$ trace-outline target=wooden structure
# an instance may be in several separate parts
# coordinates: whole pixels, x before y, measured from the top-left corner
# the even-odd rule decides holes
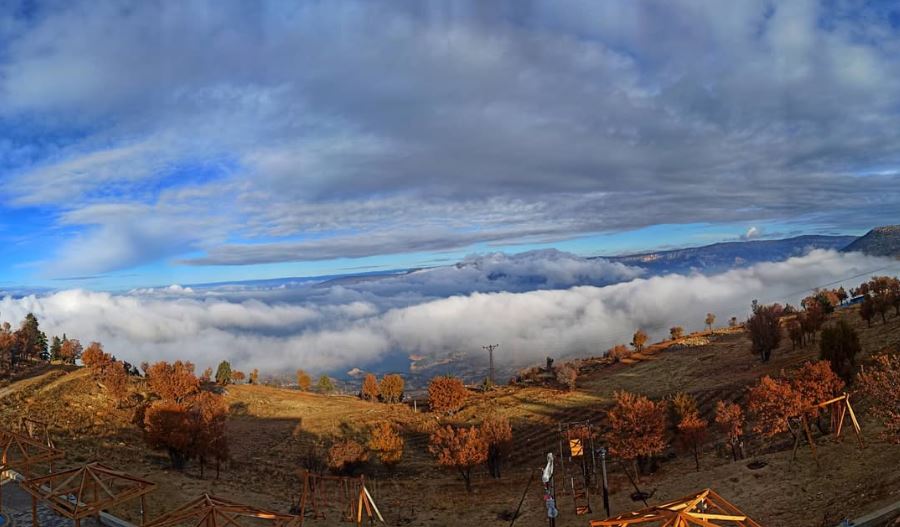
[[[37,500],[42,500],[57,513],[73,520],[75,527],[80,527],[81,519],[92,516],[98,516],[101,511],[140,497],[142,524],[146,521],[146,510],[145,495],[157,486],[149,481],[110,468],[97,462],[73,469],[54,473],[22,482],[21,487],[32,496],[32,510],[33,526],[37,527]]]
[[[698,493],[633,512],[602,520],[591,520],[590,527],[624,527],[629,526],[656,527],[762,527],[730,503],[710,489],[706,489]]]
[[[53,449],[55,446],[53,443],[49,434],[49,425],[45,422],[24,416],[19,419],[19,429],[20,433],[34,439],[42,442]]]
[[[860,426],[850,403],[849,394],[845,392],[841,396],[813,405],[810,409],[822,410],[829,409],[831,418],[831,429],[836,437],[840,437],[842,432],[846,416],[849,414],[854,432],[861,448],[865,446],[862,438]],[[807,414],[805,413],[800,419],[801,425],[811,448],[816,463],[818,463],[816,448],[809,425]],[[797,433],[794,444],[792,458],[796,458],[796,452],[799,447],[800,437]]]
[[[597,482],[596,474],[597,468],[594,439],[597,434],[590,420],[580,422],[562,423],[558,424],[559,441],[559,457],[564,485],[568,485],[574,501],[574,509],[577,516],[591,513],[591,486]]]
[[[53,466],[53,461],[64,458],[64,452],[45,445],[38,441],[20,434],[6,430],[0,430],[0,480],[8,470],[16,471],[27,478],[35,476],[34,468],[43,464],[48,464],[48,472],[52,472]],[[0,486],[0,504],[2,504],[2,486]]]
[[[244,527],[252,522],[257,524],[260,519],[275,527],[292,527],[300,524],[300,520],[297,516],[264,510],[205,494],[172,511],[156,518],[144,527],[174,527],[179,526],[202,527]]]
[[[358,525],[363,525],[363,514],[368,523],[373,523],[376,518],[384,524],[384,520],[371,495],[365,484],[365,476],[351,477],[328,476],[313,473],[307,470],[300,470],[299,474],[302,481],[302,490],[298,509],[301,527],[307,515],[311,514],[314,519],[325,519],[327,508],[336,508],[341,511],[343,521],[354,522]]]

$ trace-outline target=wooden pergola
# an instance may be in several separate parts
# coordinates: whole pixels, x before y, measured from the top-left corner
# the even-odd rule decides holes
[[[76,468],[26,480],[20,486],[32,496],[32,522],[34,527],[38,526],[37,513],[37,500],[43,500],[51,508],[62,516],[73,520],[75,526],[80,527],[81,519],[92,516],[97,516],[104,510],[140,497],[142,524],[146,521],[145,495],[156,487],[155,483],[113,469],[95,462]]]
[[[172,527],[179,526],[202,527],[245,527],[249,523],[241,523],[249,521],[255,523],[254,520],[263,520],[270,523],[273,527],[293,527],[300,524],[298,516],[268,511],[228,500],[204,494],[179,508],[154,519],[143,527]]]
[[[840,396],[811,406],[810,409],[820,410],[831,409],[831,428],[833,433],[836,438],[840,438],[845,420],[845,417],[849,414],[853,430],[861,449],[865,446],[862,436],[860,426],[852,407],[850,403],[850,395],[845,392]],[[819,463],[815,445],[809,425],[809,417],[805,412],[800,419],[803,430],[807,438],[815,460],[817,464]],[[794,459],[799,446],[800,438],[799,434],[796,434],[792,455],[792,459]]]
[[[695,494],[637,511],[602,520],[591,520],[590,527],[623,527],[637,525],[644,527],[759,527],[762,526],[748,517],[733,505],[710,489],[706,489]]]
[[[64,458],[64,452],[48,446],[36,440],[8,430],[0,430],[0,477],[9,470],[17,472],[28,478],[33,477],[35,466],[46,463],[49,467],[48,471],[52,472],[54,460],[58,460]],[[0,486],[0,505],[2,505],[2,486]]]

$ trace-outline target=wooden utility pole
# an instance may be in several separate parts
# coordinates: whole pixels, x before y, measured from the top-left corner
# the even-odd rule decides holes
[[[492,344],[481,347],[489,353],[489,381],[491,386],[495,385],[494,372],[494,368],[493,353],[495,349],[499,347],[499,344]]]

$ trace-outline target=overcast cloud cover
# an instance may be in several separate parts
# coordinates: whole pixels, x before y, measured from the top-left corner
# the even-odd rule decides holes
[[[336,285],[196,290],[176,286],[117,295],[79,290],[0,301],[0,313],[16,321],[30,311],[37,314],[47,332],[103,341],[107,350],[128,361],[190,359],[202,368],[226,359],[240,369],[258,368],[271,373],[291,373],[295,368],[342,373],[354,367],[378,369],[384,358],[415,354],[438,359],[452,353],[468,354],[475,363],[484,360],[480,347],[485,342],[503,343],[498,358],[505,367],[535,363],[547,357],[599,355],[616,343],[628,342],[634,329],[641,326],[655,338],[663,338],[673,324],[699,330],[707,311],[716,312],[722,325],[731,316],[746,318],[751,300],[796,302],[812,288],[846,278],[899,267],[897,261],[821,250],[782,262],[765,263],[716,275],[674,275],[630,279],[637,273],[622,266],[556,253],[533,253],[512,259],[496,255],[469,259],[469,264],[397,277]],[[544,284],[535,284],[535,269],[550,277]],[[844,285],[856,285],[862,278],[849,278]],[[453,292],[451,283],[461,284],[462,291]],[[466,280],[449,279],[459,272]]]
[[[0,235],[14,247],[38,238],[47,253],[31,246],[11,263],[44,278],[93,275],[151,265],[239,266],[460,249],[480,243],[552,242],[590,233],[623,231],[656,224],[758,222],[800,223],[821,231],[866,229],[898,214],[900,15],[890,2],[797,1],[476,1],[118,2],[47,1],[3,2],[0,8]]]
[[[48,331],[103,342],[120,358],[191,358],[202,366],[227,357],[239,367],[337,369],[371,364],[394,353],[443,354],[497,341],[515,362],[602,350],[643,326],[658,336],[674,323],[696,328],[706,310],[741,317],[753,297],[770,300],[884,264],[861,256],[822,253],[713,276],[644,277],[640,270],[560,252],[507,253],[582,241],[578,254],[608,254],[600,236],[665,229],[656,244],[764,238],[786,232],[857,234],[900,217],[900,9],[890,2],[721,0],[295,1],[143,1],[15,0],[0,2],[0,289],[19,292],[39,285],[59,292],[0,300],[2,318],[15,321],[34,310]],[[446,263],[465,253],[480,253],[454,266],[388,278],[274,286],[146,289],[153,284],[204,282],[339,272],[348,266],[394,269]]]

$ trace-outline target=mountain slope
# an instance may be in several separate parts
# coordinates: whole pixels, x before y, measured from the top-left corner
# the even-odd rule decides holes
[[[865,235],[857,239],[848,245],[842,250],[846,252],[857,251],[876,256],[900,256],[900,225],[889,225],[887,226],[877,227],[871,230]]]
[[[786,239],[725,242],[700,247],[608,257],[609,260],[646,269],[652,274],[701,272],[706,273],[715,273],[768,261],[780,261],[795,256],[800,256],[813,249],[824,249],[841,250],[856,239],[852,236],[805,235]]]

